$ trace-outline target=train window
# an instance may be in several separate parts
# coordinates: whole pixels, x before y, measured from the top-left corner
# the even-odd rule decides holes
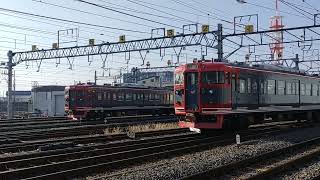
[[[123,101],[124,99],[124,93],[118,93],[118,101]]]
[[[113,100],[117,100],[117,96],[116,93],[113,93]]]
[[[312,96],[318,96],[318,85],[313,84],[312,87]]]
[[[285,93],[285,81],[278,81],[277,86],[277,94],[280,95],[284,95]]]
[[[320,94],[320,86],[318,85],[316,86],[318,87],[317,96],[319,96]]]
[[[202,83],[212,84],[217,83],[225,83],[225,75],[223,71],[215,71],[213,72],[203,72],[202,75]]]
[[[187,78],[188,85],[194,85],[198,84],[198,73],[194,72],[190,73],[188,73],[186,78]]]
[[[100,93],[97,93],[98,100],[101,101],[102,99],[102,93],[98,92]]]
[[[246,93],[246,81],[244,79],[240,79],[240,93]]]
[[[267,90],[268,94],[271,94],[269,95],[274,94],[275,94],[275,85],[276,83],[275,82],[277,81],[273,80],[268,80],[267,83]]]
[[[126,93],[125,96],[126,101],[132,101],[132,94],[128,93]]]
[[[106,101],[107,97],[107,92],[104,92],[104,98]]]
[[[298,88],[299,90],[298,85],[298,83],[297,82],[293,82],[292,85],[292,93],[293,95],[297,95],[298,93]]]
[[[137,94],[133,94],[133,100],[134,102],[137,98]]]
[[[264,85],[264,94],[268,94],[268,81],[265,81],[263,85]]]
[[[264,94],[265,90],[264,91],[265,87],[264,84],[266,84],[262,81],[260,81],[260,94]]]
[[[107,93],[107,99],[110,100],[111,98],[111,94],[109,93]]]
[[[305,95],[306,93],[305,88],[306,88],[304,83],[301,83],[300,88],[301,93],[300,91],[301,95]]]
[[[293,83],[289,82],[286,82],[286,94],[289,95],[293,94],[292,89],[293,91]]]
[[[252,93],[257,93],[258,89],[257,81],[255,80],[253,81],[252,82]]]
[[[170,98],[170,104],[173,104],[174,97],[173,94],[169,94]]]
[[[155,94],[155,100],[159,101],[158,100],[160,99],[158,94]]]
[[[307,96],[311,96],[311,93],[312,89],[311,88],[311,84],[306,84],[306,94]]]
[[[227,72],[226,74],[226,78],[229,85],[231,83],[230,72]]]
[[[251,84],[251,78],[248,78],[247,81],[247,92],[250,93],[251,93],[251,87],[252,89]]]
[[[175,75],[175,84],[183,84],[184,80],[184,77],[183,73],[179,73]]]

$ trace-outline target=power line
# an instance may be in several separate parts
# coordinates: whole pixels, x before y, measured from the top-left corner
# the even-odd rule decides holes
[[[198,9],[199,12],[199,8],[197,8],[189,4],[183,2],[179,0],[172,0],[178,4],[182,5],[191,9],[194,10]],[[212,16],[210,11],[205,10],[207,14],[213,17],[213,18],[221,21],[224,22],[231,24],[233,24],[233,22],[223,19],[220,18],[216,16]]]
[[[117,10],[110,8],[106,6],[90,2],[82,0],[75,0],[77,1],[97,7],[105,9],[111,11],[126,15],[132,17],[143,20],[159,24],[167,26],[175,27],[176,28],[181,29],[181,27],[179,27],[172,25],[164,23],[157,21],[142,17],[138,16],[132,14]]]
[[[313,14],[307,11],[306,11],[303,9],[299,7],[292,3],[282,0],[279,1],[291,8],[298,12],[307,18],[313,20],[313,19],[306,15],[304,13],[308,14],[312,16],[313,16]]]
[[[314,10],[318,12],[320,11],[305,0],[301,1],[310,7],[302,6],[305,8]],[[301,5],[302,4],[298,5],[301,6]],[[292,1],[291,3],[293,4]],[[297,5],[297,4],[296,3],[296,5]]]
[[[14,10],[4,8],[0,8],[0,11],[4,11],[8,12],[21,14],[31,16],[42,18],[54,20],[59,21],[71,23],[84,25],[88,26],[92,26],[97,27],[109,29],[118,30],[131,32],[145,34],[149,34],[151,33],[136,30],[132,30],[128,29],[118,28],[107,26],[99,25],[95,24],[87,23],[76,21],[64,19],[58,18],[47,16],[45,16],[37,14],[30,13]],[[79,1],[81,0],[77,0]]]
[[[32,1],[40,3],[47,5],[61,8],[65,9],[79,12],[83,13],[97,16],[109,19],[112,19],[128,23],[136,25],[140,25],[146,27],[155,28],[152,26],[148,26],[150,25],[143,24],[136,22],[125,20],[119,18],[113,17],[108,16],[95,13],[89,12],[90,11],[85,11],[73,8],[60,5],[52,3],[49,3],[42,0],[32,0]]]
[[[158,14],[150,13],[142,11],[137,10],[132,8],[128,8],[128,7],[113,3],[105,1],[106,0],[97,0],[106,4],[110,4],[114,6],[109,6],[111,5],[107,6],[112,9],[117,9],[122,10],[126,12],[126,11],[140,14],[147,15],[155,17],[162,18],[166,20],[170,20],[178,22],[185,22],[185,20],[179,20],[182,18],[175,18],[167,16],[163,16]],[[147,4],[147,2],[142,2],[145,4]],[[120,8],[121,7],[123,8]]]
[[[168,14],[174,17],[176,17],[185,21],[192,22],[190,23],[195,23],[195,22],[185,18],[177,16],[177,15],[163,11],[156,8],[151,7],[141,3],[134,1],[130,0],[126,0],[129,2],[145,7],[153,10],[156,11],[163,13]]]
[[[246,2],[246,4],[247,4],[258,7],[273,11],[274,11],[274,8],[272,8],[265,6],[257,4],[250,2]],[[289,15],[293,15],[297,17],[299,17],[306,18],[304,16],[297,14],[281,10],[279,10],[279,12],[284,13]]]
[[[166,9],[173,10],[178,12],[187,13],[185,14],[190,14],[202,17],[208,18],[208,16],[205,16],[201,14],[194,13],[189,11],[185,11],[181,9],[177,9],[170,7],[157,4],[152,3],[150,2],[146,2],[139,0],[135,0],[135,1],[151,5],[157,7],[161,7]],[[211,17],[209,16],[209,18],[213,18]]]

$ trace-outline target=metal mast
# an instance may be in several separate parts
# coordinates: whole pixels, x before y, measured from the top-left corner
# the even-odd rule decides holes
[[[276,15],[271,17],[271,23],[270,30],[275,30],[277,31],[273,32],[272,37],[273,43],[271,44],[270,45],[271,54],[273,55],[273,59],[277,61],[273,61],[277,64],[281,64],[279,59],[283,59],[283,48],[284,50],[283,41],[283,35],[282,31],[278,31],[284,28],[284,26],[282,22],[283,16],[281,16],[279,15],[278,4],[278,0],[276,0]]]

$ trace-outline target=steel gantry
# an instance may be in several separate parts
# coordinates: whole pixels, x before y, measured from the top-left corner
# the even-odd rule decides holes
[[[17,52],[13,53],[13,62],[16,64],[27,61],[49,59],[64,58],[84,56],[88,56],[104,54],[109,54],[130,52],[172,48],[178,48],[190,46],[195,46],[202,45],[211,48],[215,48],[219,50],[218,42],[223,38],[219,37],[222,26],[219,30],[215,31],[185,34],[181,34],[173,36],[168,36],[136,40],[122,42],[118,42],[104,43],[95,45],[79,46],[72,47],[51,49],[31,51],[21,52]]]

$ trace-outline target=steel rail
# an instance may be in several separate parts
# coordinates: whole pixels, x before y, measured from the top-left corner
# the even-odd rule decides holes
[[[275,176],[276,175],[282,173],[280,172],[285,172],[289,169],[295,166],[302,164],[304,164],[309,161],[319,156],[320,154],[320,148],[318,147],[314,149],[306,154],[301,155],[298,157],[291,160],[289,160],[283,163],[278,164],[268,168],[266,168],[262,171],[260,171],[256,174],[253,175],[246,179],[249,179],[247,180],[260,179],[267,179]],[[319,141],[318,141],[314,141],[312,142],[319,143]]]
[[[164,158],[177,155],[199,151],[221,145],[224,145],[234,143],[234,137],[233,136],[228,138],[218,137],[207,137],[196,139],[183,141],[179,141],[168,144],[155,144],[155,146],[149,146],[138,149],[134,149],[122,152],[120,151],[105,154],[70,160],[68,161],[58,162],[26,168],[11,170],[3,172],[0,172],[0,177],[11,178],[19,178],[21,177],[29,179],[55,179],[85,175],[103,171],[109,168],[119,167],[160,158]],[[257,133],[257,131],[247,132],[242,134],[242,138],[247,140],[265,135],[272,135],[285,132],[282,130],[269,130],[266,132]]]
[[[235,178],[237,173],[242,174],[246,168],[249,170],[256,169],[252,166],[256,165],[261,164],[261,162],[268,160],[266,159],[278,158],[282,156],[283,154],[294,151],[301,150],[299,149],[304,148],[307,146],[311,146],[315,144],[319,144],[320,142],[320,137],[318,137],[313,139],[305,141],[286,147],[272,151],[261,154],[253,157],[238,161],[234,162],[205,171],[194,174],[182,178],[180,179],[186,180],[203,179],[203,180],[215,178],[222,178],[227,175],[229,178],[235,176]],[[268,174],[268,170],[266,170],[265,174],[263,173],[255,175],[257,176],[252,175],[252,179],[260,179],[272,174]],[[229,173],[231,172],[233,173],[230,177]]]
[[[91,135],[87,136],[75,136],[77,131],[71,133],[72,135],[71,137],[67,137],[59,139],[47,139],[38,141],[22,142],[10,144],[6,144],[0,145],[0,152],[5,153],[12,153],[22,151],[29,151],[36,150],[40,147],[42,147],[49,144],[55,144],[65,142],[71,142],[76,145],[77,144],[86,144],[90,143],[107,142],[111,141],[118,140],[128,139],[128,135],[126,134],[104,135],[102,134],[94,136]],[[158,133],[159,135],[163,135],[162,134],[161,132],[165,132],[166,134],[170,134],[170,132],[161,130],[161,131],[157,132],[159,131],[146,132],[136,133],[136,137],[141,137],[141,135],[140,134],[144,135],[142,137],[147,136],[151,136]],[[186,130],[173,130],[177,132],[185,131]]]

